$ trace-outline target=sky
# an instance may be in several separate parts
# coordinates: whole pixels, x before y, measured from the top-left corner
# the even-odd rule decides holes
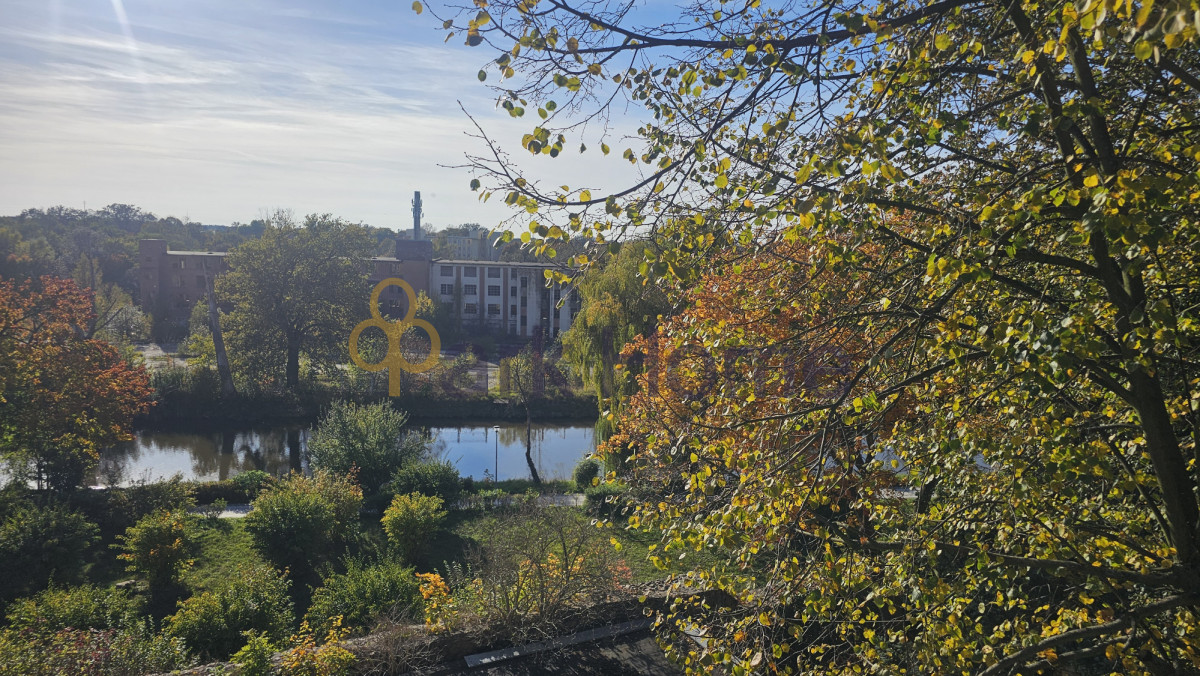
[[[592,190],[620,182],[629,165],[614,154],[533,158],[519,148],[520,136],[531,129],[533,120],[516,121],[495,106],[495,94],[476,79],[477,70],[496,53],[467,47],[456,37],[449,41],[429,13],[417,16],[407,1],[351,0],[336,2],[253,0],[0,0],[0,216],[57,205],[94,209],[113,203],[134,204],[161,217],[172,216],[208,224],[245,223],[281,207],[297,214],[330,213],[350,220],[393,229],[410,228],[412,192],[421,190],[427,222],[439,228],[473,221],[491,227],[512,214],[498,197],[482,204],[468,188],[472,175],[461,167],[465,153],[484,151],[459,103],[531,173]],[[612,145],[637,127],[636,119],[620,119],[606,140]],[[594,133],[585,140],[598,148],[599,138]]]

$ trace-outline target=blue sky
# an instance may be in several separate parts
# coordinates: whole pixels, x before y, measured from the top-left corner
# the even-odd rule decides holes
[[[298,213],[325,212],[383,227],[409,227],[412,190],[422,190],[427,221],[438,227],[473,221],[492,226],[510,214],[499,200],[477,203],[465,170],[438,166],[461,163],[465,151],[482,151],[481,143],[464,135],[470,125],[455,101],[459,101],[518,158],[519,140],[533,121],[515,121],[496,109],[492,92],[476,80],[477,71],[493,54],[445,37],[429,14],[415,16],[408,1],[284,2],[273,0],[0,0],[0,216],[58,204],[95,209],[114,202],[135,204],[161,216],[174,215],[205,223],[246,222],[279,207]],[[594,190],[616,182],[629,165],[615,156],[590,152],[581,158],[523,160],[533,173]],[[617,128],[636,129],[633,119],[617,122]],[[610,134],[609,143],[615,148],[621,137]]]

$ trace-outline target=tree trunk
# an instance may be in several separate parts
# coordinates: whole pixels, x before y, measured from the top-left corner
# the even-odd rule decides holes
[[[298,389],[299,381],[299,340],[289,335],[287,341],[286,388],[294,392]]]
[[[221,380],[222,394],[227,397],[237,395],[223,339],[223,335],[220,325],[214,287],[211,277],[206,274],[205,279],[207,288],[208,306],[208,314],[219,376]]]
[[[532,424],[530,408],[527,403],[525,407],[526,413],[526,427],[525,444],[526,448],[525,455],[532,480],[535,486],[541,486],[541,481],[535,463],[532,457],[531,446],[531,430]]]

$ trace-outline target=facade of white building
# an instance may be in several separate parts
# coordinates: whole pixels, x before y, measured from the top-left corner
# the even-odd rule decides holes
[[[430,298],[456,314],[467,329],[474,326],[519,336],[531,336],[541,329],[551,341],[570,326],[580,308],[580,300],[574,289],[557,284],[547,289],[544,271],[552,266],[541,264],[468,260],[433,260],[430,271]]]

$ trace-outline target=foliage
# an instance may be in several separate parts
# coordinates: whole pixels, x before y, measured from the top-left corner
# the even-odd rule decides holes
[[[225,659],[245,644],[244,633],[252,630],[260,632],[275,644],[284,640],[293,626],[294,612],[289,593],[290,582],[270,568],[260,567],[243,569],[223,587],[214,591],[206,591],[182,602],[177,612],[165,620],[165,630],[169,635],[182,639],[190,649],[203,656],[213,659]]]
[[[573,471],[572,477],[577,490],[585,490],[593,485],[594,480],[598,477],[600,470],[600,465],[598,461],[590,457],[582,460],[577,464]]]
[[[13,598],[43,589],[52,580],[62,583],[70,583],[81,577],[89,547],[97,541],[98,528],[81,515],[60,504],[53,504],[43,507],[26,502],[11,510],[0,524],[0,601]]]
[[[630,582],[631,572],[618,558],[601,531],[575,510],[531,505],[522,510],[497,519],[493,525],[496,535],[468,554],[466,565],[449,564],[446,579],[436,574],[419,575],[427,625],[436,632],[479,623],[520,643],[536,636],[553,636],[562,622],[585,615],[596,603],[614,598],[620,585]]]
[[[282,662],[281,676],[341,676],[349,673],[355,662],[354,655],[342,646],[342,642],[349,635],[349,630],[341,628],[341,618],[334,618],[332,625],[326,635],[323,643],[318,644],[316,636],[306,622],[302,622],[300,631],[290,639],[293,647],[284,654]]]
[[[393,409],[387,401],[368,404],[340,401],[333,404],[320,422],[307,447],[312,466],[337,473],[347,474],[357,467],[357,476],[365,494],[374,495],[394,472],[417,460],[426,451],[426,440],[420,435],[405,429],[409,420],[406,413]]]
[[[380,619],[390,617],[397,613],[406,613],[418,605],[418,584],[413,569],[395,561],[383,561],[370,566],[361,560],[353,559],[347,562],[345,573],[326,576],[314,594],[305,618],[316,633],[322,634],[329,631],[337,618],[341,618],[346,628],[354,632],[370,631]]]
[[[1073,668],[1094,658],[1106,669],[1160,673],[1199,655],[1194,584],[1200,565],[1197,447],[1200,137],[1195,121],[1200,85],[1195,2],[995,1],[727,5],[696,0],[667,15],[614,2],[537,4],[499,0],[484,8],[451,9],[446,28],[500,52],[481,75],[503,78],[502,105],[515,117],[540,112],[521,145],[536,156],[565,152],[567,125],[630,107],[645,109],[639,144],[620,153],[641,173],[606,195],[522,175],[499,150],[474,161],[486,196],[497,193],[527,218],[529,246],[545,252],[576,233],[606,245],[633,231],[654,241],[640,269],[661,280],[687,316],[658,329],[645,347],[676,355],[675,388],[641,378],[642,401],[630,403],[612,452],[634,452],[628,474],[655,496],[643,501],[637,525],[663,534],[663,564],[682,551],[711,548],[722,564],[685,571],[678,588],[721,591],[732,600],[724,611],[683,603],[661,613],[658,626],[666,644],[685,626],[703,630],[707,648],[678,658],[694,671],[1001,673]],[[899,481],[919,492],[915,504],[898,499],[890,484]]]
[[[340,552],[356,532],[362,493],[352,477],[335,475],[318,469],[311,478],[294,474],[281,481],[259,496],[252,504],[252,511],[245,517],[244,527],[252,537],[255,549],[277,567],[290,569],[295,579],[307,582],[321,563],[336,560]]]
[[[619,482],[602,482],[584,489],[585,500],[588,510],[594,513],[612,514],[624,512],[625,500],[629,492],[629,486]]]
[[[435,462],[431,460],[406,466],[396,471],[387,487],[395,494],[419,493],[428,496],[435,496],[441,498],[445,504],[452,507],[457,504],[462,490],[462,481],[458,471],[450,461]]]
[[[442,508],[443,500],[438,497],[422,495],[415,493],[395,495],[391,504],[384,512],[381,523],[391,545],[405,561],[412,562],[426,546],[428,541],[440,528],[447,514]]]
[[[127,590],[84,585],[65,588],[51,587],[29,598],[19,600],[11,604],[7,611],[6,618],[9,628],[16,630],[32,630],[38,633],[53,632],[68,628],[81,629],[115,629],[133,625],[143,610],[141,601]]]
[[[274,648],[268,636],[255,630],[249,630],[242,633],[246,640],[246,644],[231,657],[231,661],[239,666],[239,676],[270,676],[271,660],[275,652]]]
[[[122,550],[117,558],[128,562],[127,569],[147,579],[151,588],[162,588],[177,582],[183,570],[191,566],[198,548],[196,516],[181,510],[170,511],[160,510],[144,517],[117,539],[122,542],[113,546]]]
[[[235,487],[242,492],[250,500],[254,500],[262,491],[270,486],[274,479],[271,475],[261,470],[247,470],[236,475],[230,480]]]
[[[374,244],[366,228],[324,215],[309,215],[302,226],[295,223],[288,214],[279,213],[266,224],[261,238],[243,243],[227,255],[228,271],[216,280],[217,296],[233,306],[227,317],[229,354],[239,371],[253,379],[277,377],[282,371],[287,389],[295,391],[299,388],[301,355],[315,364],[331,368],[348,361],[346,338],[366,305],[366,275],[359,261],[372,255]]]
[[[51,632],[7,629],[0,631],[0,676],[58,676],[65,674],[84,676],[139,676],[145,674],[163,673],[191,666],[195,662],[180,640],[154,633],[151,622],[145,621],[120,629],[63,629]]]
[[[150,326],[149,321],[133,303],[131,295],[116,284],[106,281],[101,263],[92,253],[82,253],[71,276],[79,286],[91,290],[93,297],[93,320],[83,329],[87,338],[99,338],[114,344],[126,344],[147,338]]]
[[[644,334],[654,327],[660,315],[668,313],[669,303],[661,288],[638,277],[638,267],[645,260],[646,244],[641,242],[632,242],[622,247],[602,265],[588,269],[579,282],[579,293],[583,297],[580,312],[562,338],[564,359],[581,375],[585,383],[594,389],[602,410],[619,411],[622,402],[633,390],[635,372],[618,369],[619,356],[624,346],[636,336]]]
[[[148,515],[162,511],[189,511],[195,504],[195,488],[193,484],[184,481],[181,475],[177,474],[168,479],[157,481],[140,480],[127,486],[107,488],[105,492],[107,498],[102,506],[102,512],[95,515],[106,533],[119,533],[129,528]]]
[[[114,347],[103,341],[83,337],[78,327],[89,326],[95,318],[92,295],[69,280],[47,276],[17,284],[0,278],[0,398],[5,414],[0,420],[0,454],[18,479],[31,476],[40,485],[63,491],[78,487],[98,460],[99,448],[128,437],[133,417],[147,410],[150,392],[145,368],[129,366]]]

